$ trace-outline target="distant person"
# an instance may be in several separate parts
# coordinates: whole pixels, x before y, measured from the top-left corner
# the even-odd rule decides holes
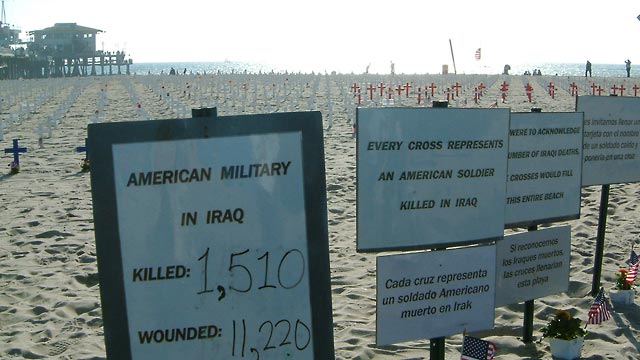
[[[625,62],[626,67],[627,77],[630,77],[631,63],[629,59],[628,58]]]
[[[172,75],[176,75],[176,70],[172,67],[171,66],[170,73],[168,74]]]
[[[503,70],[503,75],[509,75],[509,70],[511,70],[511,69],[510,65],[506,64],[505,63]]]
[[[391,75],[394,75],[395,73],[395,65],[391,60],[390,65]]]
[[[589,77],[592,77],[592,65],[589,60],[587,60],[585,70],[585,77],[587,77],[587,73]]]

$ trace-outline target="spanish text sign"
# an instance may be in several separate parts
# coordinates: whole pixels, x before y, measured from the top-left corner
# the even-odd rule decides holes
[[[576,111],[584,112],[584,145],[582,186],[635,182],[640,181],[640,98],[611,96],[606,97],[596,96],[577,97]]]
[[[486,245],[448,250],[444,250],[384,256],[377,257],[377,302],[376,341],[377,345],[387,345],[406,341],[442,337],[462,332],[484,330],[492,328],[494,323],[494,303],[496,259],[495,245]]]
[[[358,109],[357,170],[357,251],[370,251],[390,249],[435,248],[445,245],[502,237],[504,226],[504,209],[506,184],[509,119],[509,109],[445,109],[384,108],[380,109]]]
[[[570,243],[571,231],[570,226],[566,225],[534,231],[506,235],[503,240],[497,242],[497,252],[496,307],[517,303],[567,291],[569,284],[570,258]]]
[[[511,115],[505,223],[508,227],[534,224],[578,218],[580,213],[582,142],[583,113],[530,113],[511,113]]]
[[[105,298],[123,296],[121,308],[108,308],[105,320],[105,334],[120,330],[120,321],[128,327],[114,340],[128,346],[130,353],[118,358],[174,359],[179,358],[295,358],[310,359],[333,356],[330,297],[319,292],[330,292],[326,220],[321,212],[309,209],[309,204],[326,208],[322,151],[321,121],[318,113],[298,113],[279,116],[220,118],[213,122],[205,118],[169,123],[148,122],[116,125],[120,131],[107,127],[90,127],[90,137],[98,147],[108,148],[113,166],[112,189],[105,189],[95,178],[106,174],[92,173],[93,191],[112,190],[115,199],[112,225],[98,215],[107,207],[96,197],[96,231],[103,302],[113,301]],[[163,139],[150,139],[144,135],[137,141],[120,141],[108,138],[113,132],[162,135]],[[98,155],[90,161],[101,169],[109,158]],[[299,124],[297,132],[289,125],[280,126],[284,119]],[[112,235],[102,231],[108,224],[116,228]],[[167,137],[169,128],[180,135]],[[120,266],[107,269],[112,261]],[[121,274],[121,278],[115,276],[106,270]]]

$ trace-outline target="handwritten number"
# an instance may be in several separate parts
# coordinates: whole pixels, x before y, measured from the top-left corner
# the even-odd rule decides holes
[[[232,322],[233,331],[232,340],[232,356],[235,356],[236,338],[236,322],[234,319]]]
[[[286,333],[279,346],[283,346],[291,344],[291,341],[288,340],[290,335],[291,325],[289,321],[284,319],[279,321],[275,324],[275,328],[278,328],[278,325],[283,324],[287,325],[286,326]]]
[[[248,284],[245,289],[236,288],[230,285],[229,288],[236,291],[244,293],[249,291],[252,286],[252,277],[251,273],[248,268],[243,265],[234,264],[234,258],[245,254],[249,252],[249,249],[239,253],[235,253],[231,254],[230,261],[230,265],[227,271],[231,272],[235,269],[237,270],[246,272],[246,276],[248,277]]]
[[[270,345],[273,334],[273,331],[274,327],[271,321],[266,321],[261,324],[259,331],[261,333],[263,328],[265,325],[269,325],[268,333],[268,339],[264,347],[264,350],[275,349],[276,347],[272,345]]]
[[[309,344],[311,340],[311,334],[310,330],[308,326],[298,319],[296,322],[295,331],[295,340],[296,348],[299,350],[304,350]],[[300,346],[298,340],[299,329],[299,325],[303,326],[306,332],[306,338],[307,336],[306,342],[304,345]]]
[[[278,281],[281,286],[286,289],[291,289],[297,286],[303,279],[305,271],[305,261],[304,256],[301,251],[297,249],[293,249],[286,252],[282,258],[279,265],[278,270]],[[297,254],[300,258],[301,268],[299,272],[300,274],[298,279],[290,285],[283,284],[281,277],[282,271],[283,266],[289,255],[295,256]],[[290,271],[284,273],[294,273]]]
[[[243,333],[242,344],[242,356],[243,358],[245,354],[246,338],[246,324],[244,318],[242,321],[243,330],[242,328]]]
[[[269,288],[276,288],[276,286],[274,285],[268,285],[268,281],[269,263],[269,252],[264,252],[266,253],[257,259],[260,260],[265,259],[264,283],[264,285],[259,287],[258,289]]]
[[[290,320],[282,319],[274,323],[268,320],[263,322],[258,329],[258,333],[262,334],[261,338],[267,338],[263,348],[264,351],[272,350],[292,344],[291,337],[292,328]],[[311,341],[311,332],[309,327],[299,319],[297,318],[294,331],[294,339],[296,350],[303,351],[308,347]],[[242,330],[241,334],[237,334],[239,329],[237,329],[236,320],[232,321],[233,332],[232,341],[232,347],[231,356],[236,357],[236,345],[237,343],[236,336],[242,336],[242,345],[240,357],[244,358],[247,344],[247,329],[246,320],[242,318]],[[273,341],[274,332],[282,335],[282,339],[277,346],[272,343]],[[260,351],[253,346],[248,350],[256,355],[255,360],[260,360]]]
[[[202,256],[198,258],[198,261],[203,260],[204,260],[204,279],[203,290],[197,293],[198,294],[208,293],[213,292],[213,290],[209,290],[208,287],[207,277],[208,269],[208,261],[209,249],[208,246],[205,252]]]

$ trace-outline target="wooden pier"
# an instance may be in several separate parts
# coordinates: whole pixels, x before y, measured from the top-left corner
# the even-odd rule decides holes
[[[26,49],[18,49],[11,54],[0,54],[0,79],[35,78],[111,75],[130,74],[130,67],[132,60],[127,58],[124,51],[104,51],[96,49],[96,35],[104,31],[78,25],[74,23],[56,23],[53,27],[27,32],[31,39],[27,44]]]

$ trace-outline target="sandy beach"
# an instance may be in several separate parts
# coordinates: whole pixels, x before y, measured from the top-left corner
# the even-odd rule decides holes
[[[446,100],[448,87],[452,107],[509,108],[514,112],[529,112],[533,106],[545,112],[574,112],[576,93],[609,95],[613,86],[625,86],[623,96],[632,96],[639,78],[597,78],[542,76],[451,75],[393,75],[220,74],[216,75],[185,75],[113,76],[59,79],[0,81],[1,148],[9,148],[13,138],[29,150],[20,155],[20,174],[9,175],[10,154],[2,154],[0,182],[0,359],[106,359],[103,333],[93,221],[90,174],[80,170],[84,155],[75,148],[84,145],[88,123],[167,119],[190,117],[190,108],[217,106],[218,116],[277,112],[319,110],[323,113],[331,276],[335,351],[337,359],[429,359],[429,340],[416,341],[381,347],[375,346],[376,320],[376,254],[356,253],[356,142],[351,132],[357,106],[376,107],[391,96],[395,106],[424,106],[434,100]],[[552,317],[556,309],[570,309],[584,321],[593,299],[590,295],[601,186],[582,188],[581,219],[543,226],[570,224],[572,236],[569,291],[535,300],[534,336],[540,337],[539,329]],[[602,280],[604,288],[612,287],[617,271],[628,258],[633,243],[639,245],[638,184],[611,185]],[[582,353],[583,359],[640,359],[640,313],[637,305],[612,307],[610,321],[590,326]],[[548,342],[522,343],[523,303],[496,308],[495,329],[472,334],[498,344],[497,359],[551,359]],[[446,338],[446,359],[460,359],[462,334]],[[525,85],[532,89],[529,102]],[[508,85],[504,99],[500,89]],[[485,87],[477,96],[480,83]]]

